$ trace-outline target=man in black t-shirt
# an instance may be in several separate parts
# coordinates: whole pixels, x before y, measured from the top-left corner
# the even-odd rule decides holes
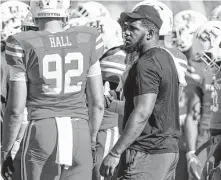
[[[177,72],[173,57],[168,51],[157,46],[159,38],[159,30],[162,24],[159,14],[153,6],[141,5],[135,9],[132,13],[121,13],[121,19],[127,24],[125,34],[125,48],[127,52],[138,51],[140,55],[136,61],[134,61],[130,69],[124,85],[125,106],[124,113],[124,121],[123,125],[124,131],[119,139],[108,155],[104,159],[100,169],[101,175],[108,177],[112,176],[116,167],[120,161],[118,176],[121,180],[127,179],[146,180],[157,180],[161,179],[172,180],[174,179],[175,170],[178,159],[178,137],[180,133],[179,124],[179,81]]]

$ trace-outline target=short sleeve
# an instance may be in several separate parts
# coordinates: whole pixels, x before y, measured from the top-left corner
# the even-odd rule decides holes
[[[87,77],[93,77],[91,76],[101,75],[101,71],[100,62],[98,61],[91,66],[90,67],[88,72]]]
[[[140,95],[149,93],[153,93],[158,94],[159,90],[159,88],[161,81],[162,74],[158,68],[152,63],[150,62],[145,62],[147,63],[139,64],[138,63],[137,70],[137,74],[136,83],[138,87],[137,90],[138,91],[134,93],[137,95]]]
[[[99,35],[96,37],[95,44],[95,45],[92,52],[91,61],[91,65],[95,64],[100,58],[103,54],[104,50],[104,45],[103,40],[101,35]]]
[[[11,66],[16,66],[14,67],[19,68],[24,72],[26,72],[26,69],[24,61],[25,56],[25,52],[22,47],[19,43],[13,36],[9,36],[6,41],[6,46],[5,57],[8,65],[9,64]]]
[[[27,77],[26,72],[25,73],[22,69],[15,66],[10,66],[9,64],[9,80],[12,81],[27,81]]]

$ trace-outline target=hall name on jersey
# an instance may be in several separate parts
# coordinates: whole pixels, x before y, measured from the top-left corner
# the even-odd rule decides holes
[[[62,37],[64,36],[59,36],[55,37],[49,37],[49,38],[51,45],[52,48],[61,47],[72,46],[72,43],[69,41],[68,36]]]

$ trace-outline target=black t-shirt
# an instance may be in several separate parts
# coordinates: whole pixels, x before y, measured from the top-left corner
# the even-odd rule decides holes
[[[150,49],[141,55],[135,63],[134,63],[129,71],[129,73],[124,85],[125,106],[125,110],[123,127],[125,127],[129,117],[132,112],[134,108],[134,97],[140,95],[150,93],[156,93],[157,97],[155,105],[152,114],[149,119],[142,133],[137,139],[129,148],[148,153],[154,154],[163,153],[178,152],[178,138],[180,134],[179,117],[179,106],[178,102],[179,98],[179,84],[177,71],[171,55],[165,50],[160,48],[155,47]]]

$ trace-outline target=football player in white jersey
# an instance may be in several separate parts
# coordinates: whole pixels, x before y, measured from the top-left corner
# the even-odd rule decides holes
[[[21,175],[23,180],[56,179],[90,179],[92,175],[92,164],[93,166],[91,147],[96,144],[96,137],[99,129],[103,114],[103,90],[99,58],[103,52],[103,41],[97,30],[86,26],[82,27],[72,28],[64,31],[63,27],[69,14],[70,0],[41,0],[37,1],[31,1],[30,4],[34,19],[40,31],[30,31],[24,32],[8,37],[6,43],[6,60],[10,67],[10,83],[9,100],[6,109],[6,113],[4,117],[2,156],[3,161],[9,156],[9,152],[16,137],[21,123],[20,116],[26,104],[28,111],[28,126],[23,140],[21,164]]]

